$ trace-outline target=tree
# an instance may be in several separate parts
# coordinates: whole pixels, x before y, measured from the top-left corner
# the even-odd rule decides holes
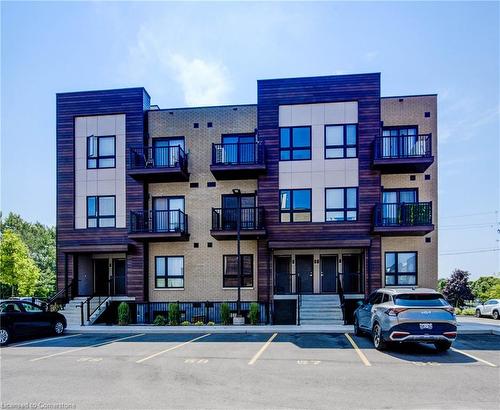
[[[438,280],[437,288],[438,292],[442,293],[446,285],[448,280],[443,278],[442,278]]]
[[[54,227],[49,227],[37,222],[31,223],[26,221],[19,215],[11,213],[3,221],[0,214],[0,233],[9,230],[19,235],[23,242],[28,247],[30,256],[38,267],[40,271],[39,279],[36,286],[35,295],[39,297],[48,297],[54,294],[56,290],[56,232]]]
[[[2,234],[0,242],[0,283],[11,288],[11,295],[16,296],[33,296],[35,291],[37,282],[40,276],[40,271],[34,261],[30,256],[28,248],[23,242],[20,236],[10,230],[5,230]]]
[[[500,283],[497,283],[488,290],[487,295],[488,296],[487,299],[500,299]]]
[[[492,296],[489,296],[490,290],[496,286],[500,286],[500,278],[492,276],[487,276],[485,277],[481,277],[475,281],[471,282],[471,289],[475,297],[482,302],[484,302],[488,299],[492,298]]]
[[[474,299],[474,295],[473,295],[470,287],[469,280],[470,273],[459,269],[455,269],[446,284],[443,290],[443,294],[446,298],[453,306],[458,307],[462,307],[465,303],[463,302]]]

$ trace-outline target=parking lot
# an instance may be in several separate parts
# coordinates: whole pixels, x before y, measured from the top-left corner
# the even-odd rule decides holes
[[[461,336],[450,351],[438,354],[431,345],[401,345],[384,352],[375,351],[369,339],[348,334],[217,334],[201,333],[179,334],[86,334],[17,342],[1,349],[1,401],[3,407],[33,402],[39,406],[60,404],[70,408],[142,409],[147,408],[313,408],[322,409],[345,408],[499,408],[500,361],[500,337],[492,335],[473,335]]]

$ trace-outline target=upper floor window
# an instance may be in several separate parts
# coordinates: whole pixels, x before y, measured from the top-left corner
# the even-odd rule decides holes
[[[394,189],[384,190],[382,195],[383,203],[386,204],[414,203],[418,202],[418,190],[412,188],[410,189]]]
[[[311,189],[296,189],[294,190],[280,190],[280,222],[311,222]]]
[[[237,255],[224,255],[223,266],[224,264],[223,277],[223,287],[238,287],[238,259]],[[241,287],[253,287],[253,255],[249,254],[247,255],[240,255],[241,271]]]
[[[87,196],[87,228],[92,228],[115,227],[115,196]]]
[[[385,252],[385,286],[398,285],[416,285],[417,281],[417,252]]]
[[[184,256],[157,256],[155,262],[155,288],[184,288]]]
[[[418,133],[418,128],[414,126],[403,126],[399,127],[393,126],[395,127],[384,127],[382,133],[382,153],[383,157],[393,158],[413,156],[417,156],[425,153],[425,141],[419,140]]]
[[[311,160],[311,127],[288,127],[286,128],[280,128],[280,160],[284,161],[291,160]]]
[[[325,209],[326,213],[326,221],[329,222],[352,221],[356,221],[357,217],[358,199],[357,201],[358,192],[358,188],[326,188],[326,205]]]
[[[115,168],[115,153],[116,149],[115,144],[115,136],[89,136],[87,139],[87,169],[102,168]]]
[[[329,159],[334,158],[353,158],[357,157],[357,124],[346,124],[344,125],[329,125],[325,126],[325,158]]]

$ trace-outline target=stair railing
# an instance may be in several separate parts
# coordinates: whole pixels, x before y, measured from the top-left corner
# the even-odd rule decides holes
[[[69,293],[69,294],[71,298],[73,292],[68,292],[73,289],[73,281],[71,281],[68,285],[60,290],[46,302],[46,307],[47,311],[50,311],[51,305],[54,305],[58,300],[63,299],[66,303],[67,301],[67,297],[65,296]]]
[[[102,302],[100,294],[98,297],[98,303],[94,310],[88,315],[88,320],[90,320],[90,319],[96,311],[98,311],[103,304],[106,303],[106,308],[109,297],[107,296],[103,296]]]
[[[300,325],[300,308],[302,303],[302,299],[300,281],[300,274],[295,274],[295,288],[297,296],[297,325]]]
[[[345,300],[343,286],[341,278],[340,280],[340,275],[344,276],[342,275],[344,274],[338,274],[337,277],[337,283],[338,293],[340,301],[340,304],[342,312],[344,324],[348,324],[346,323],[345,304]]]

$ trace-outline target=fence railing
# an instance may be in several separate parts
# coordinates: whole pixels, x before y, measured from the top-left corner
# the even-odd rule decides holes
[[[242,231],[247,230],[257,230],[264,229],[264,207],[244,207],[242,208],[212,208],[212,230],[217,230],[221,231],[228,230],[237,230],[238,224],[238,218],[240,222],[240,228]]]
[[[187,171],[187,156],[184,150],[180,146],[158,147],[149,147],[129,147],[129,165],[130,169],[139,169],[150,168],[154,169],[169,168],[179,168]]]
[[[378,227],[383,227],[416,226],[432,225],[432,202],[419,202],[417,203],[380,203],[375,206],[374,215],[374,224]]]
[[[175,232],[188,233],[188,219],[186,214],[180,210],[145,210],[143,211],[130,211],[130,218],[129,231],[132,233],[162,233]]]
[[[263,143],[251,142],[249,143],[228,143],[212,144],[212,165],[247,165],[264,164],[265,159],[264,157],[265,153]]]
[[[390,159],[413,158],[424,158],[432,156],[432,134],[422,134],[418,135],[386,136],[376,137],[374,144],[374,159]]]

